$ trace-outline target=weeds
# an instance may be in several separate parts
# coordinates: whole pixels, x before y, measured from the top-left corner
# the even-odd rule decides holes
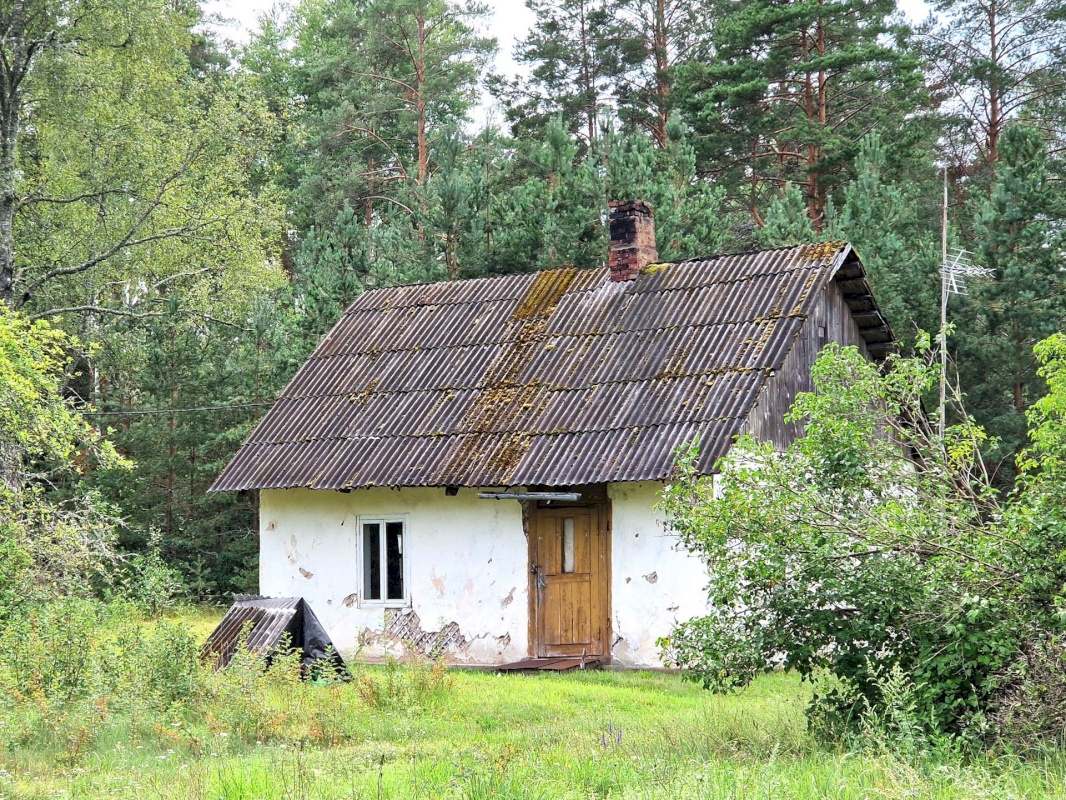
[[[454,686],[454,678],[442,659],[431,660],[417,656],[410,656],[402,662],[390,656],[380,670],[364,670],[356,680],[358,692],[367,706],[377,709],[422,707],[432,702]]]
[[[827,749],[807,733],[803,711],[811,690],[790,676],[770,675],[741,695],[717,698],[670,675],[599,672],[561,675],[507,676],[445,670],[443,663],[424,660],[358,667],[351,683],[300,679],[299,652],[283,647],[266,658],[242,647],[227,670],[215,674],[200,666],[180,626],[115,617],[116,609],[97,609],[67,622],[76,632],[87,618],[91,649],[84,662],[51,661],[8,642],[0,669],[6,703],[0,706],[0,796],[7,800],[34,800],[58,796],[210,800],[235,798],[461,800],[512,798],[519,800],[665,800],[669,798],[812,797],[1021,798],[1064,795],[1066,759],[1051,747],[1032,758],[988,754],[963,760],[932,742],[908,743],[908,686],[890,673],[884,677],[885,714],[865,720],[876,748],[857,742]],[[52,636],[38,619],[38,633],[21,641],[31,649]],[[45,672],[51,662],[62,670],[57,678]]]

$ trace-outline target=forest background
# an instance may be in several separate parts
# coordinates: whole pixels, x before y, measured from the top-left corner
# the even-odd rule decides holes
[[[302,361],[353,298],[371,287],[603,264],[607,202],[642,197],[655,207],[660,258],[670,260],[817,240],[848,239],[862,255],[881,306],[904,347],[940,324],[941,207],[946,175],[950,242],[993,273],[951,300],[950,372],[989,437],[984,455],[998,487],[1009,488],[1025,434],[1025,411],[1044,393],[1032,346],[1064,326],[1066,3],[1059,0],[943,0],[922,24],[909,23],[892,1],[528,0],[535,24],[513,53],[524,77],[491,74],[494,42],[480,34],[487,7],[448,0],[308,0],[273,10],[245,44],[222,42],[189,0],[14,0],[0,15],[0,302],[24,320],[48,322],[67,361],[61,384],[82,419],[108,436],[121,456],[38,484],[53,497],[91,492],[94,519],[117,525],[125,553],[158,552],[198,599],[257,587],[255,494],[207,495],[206,489]],[[478,128],[471,114],[485,95],[498,105],[499,124]],[[32,335],[11,323],[11,340]]]

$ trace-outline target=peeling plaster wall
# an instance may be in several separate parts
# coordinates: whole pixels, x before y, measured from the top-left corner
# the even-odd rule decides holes
[[[653,510],[663,484],[646,482],[627,484],[610,484],[609,490],[612,506],[613,533],[612,544],[612,656],[614,665],[626,667],[662,667],[656,639],[668,634],[677,623],[706,613],[706,567],[699,559],[687,553],[665,530],[662,517]]]
[[[308,601],[343,655],[374,658],[403,653],[404,641],[415,642],[423,649],[443,648],[450,662],[492,665],[525,658],[528,652],[528,552],[519,503],[479,500],[475,490],[461,489],[456,497],[447,497],[442,489],[374,489],[347,493],[298,489],[261,491],[260,592],[267,596],[302,596]],[[381,605],[359,605],[358,524],[359,515],[376,516],[407,515],[404,555],[408,562],[409,607],[386,611]]]
[[[476,490],[462,489],[456,497],[447,497],[442,489],[375,489],[340,492],[293,489],[261,492],[260,593],[269,596],[302,596],[308,601],[343,655],[370,659],[403,654],[406,641],[426,651],[443,649],[450,662],[470,664],[500,664],[528,657],[528,550],[519,502],[479,500]],[[653,511],[661,483],[611,484],[612,518],[612,653],[614,664],[623,667],[662,667],[655,639],[668,634],[676,623],[706,612],[705,569],[699,560],[676,548],[676,540],[665,533],[661,517]],[[409,606],[397,609],[358,604],[359,579],[357,524],[358,517],[406,515]]]

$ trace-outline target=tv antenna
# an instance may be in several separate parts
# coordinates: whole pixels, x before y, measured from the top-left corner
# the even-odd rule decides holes
[[[949,253],[947,245],[947,221],[948,195],[947,172],[945,167],[942,218],[942,260],[940,272],[941,278],[941,314],[940,343],[941,365],[939,403],[939,435],[942,440],[945,432],[946,387],[947,379],[947,315],[948,295],[953,294],[966,295],[966,279],[973,278],[987,277],[994,274],[994,270],[973,265],[970,260],[972,253],[957,247]]]
[[[994,270],[973,265],[969,260],[972,255],[969,251],[954,247],[944,262],[941,271],[943,295],[953,294],[966,295],[965,279],[976,277],[986,277],[993,274]],[[947,321],[942,318],[942,323]]]

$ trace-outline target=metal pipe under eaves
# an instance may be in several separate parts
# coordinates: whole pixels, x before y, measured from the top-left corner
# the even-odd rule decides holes
[[[502,500],[558,501],[574,502],[581,499],[581,494],[574,492],[504,492],[479,492],[477,496],[481,499]]]

